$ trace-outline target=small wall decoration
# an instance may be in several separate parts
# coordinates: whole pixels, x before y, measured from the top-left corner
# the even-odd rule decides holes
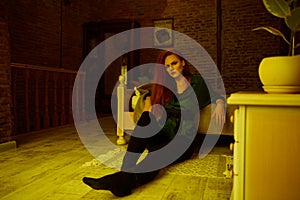
[[[154,27],[154,46],[159,47],[169,47],[173,46],[173,30],[172,32],[173,26],[173,19],[169,18],[171,19],[161,19],[155,20],[153,21]]]

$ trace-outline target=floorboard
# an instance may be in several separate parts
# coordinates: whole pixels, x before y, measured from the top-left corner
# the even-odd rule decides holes
[[[8,151],[0,152],[0,200],[60,200],[106,199],[121,199],[114,196],[108,191],[101,191],[93,190],[81,182],[83,176],[98,177],[114,172],[114,169],[83,168],[83,164],[90,161],[94,158],[84,146],[73,126],[66,126],[57,129],[53,129],[46,131],[42,131],[17,138],[17,148]],[[160,173],[155,180],[134,190],[132,195],[122,198],[123,199],[148,200],[160,200],[214,199],[218,200],[229,199],[232,186],[232,180],[224,178],[220,180],[210,178],[191,176],[186,176]],[[105,130],[109,130],[108,136],[112,142],[116,140],[115,131],[115,124],[109,119],[103,119],[102,122]],[[218,154],[225,153],[230,153],[227,147],[222,146],[214,149],[212,153]]]

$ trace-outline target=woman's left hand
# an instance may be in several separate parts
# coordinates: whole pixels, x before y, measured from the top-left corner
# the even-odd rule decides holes
[[[216,122],[217,125],[219,126],[223,126],[226,120],[225,115],[225,106],[223,101],[219,102],[217,102],[216,105],[215,109],[212,115],[212,118],[215,118]]]
[[[145,104],[143,111],[151,111],[151,105],[152,107],[151,102],[150,96],[148,97],[146,97]]]

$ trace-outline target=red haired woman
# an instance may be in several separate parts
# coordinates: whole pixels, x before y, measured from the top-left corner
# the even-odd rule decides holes
[[[154,82],[151,93],[151,106],[145,108],[131,136],[128,144],[127,151],[123,159],[121,170],[122,171],[99,178],[92,178],[84,177],[83,182],[94,189],[101,190],[110,190],[115,196],[126,196],[131,194],[133,188],[153,180],[161,168],[176,163],[189,159],[195,151],[195,136],[197,131],[197,127],[195,121],[199,113],[200,109],[211,103],[217,103],[213,115],[217,124],[222,125],[225,121],[225,110],[224,99],[210,88],[205,82],[201,76],[197,76],[191,75],[189,69],[187,61],[177,53],[170,51],[163,51],[158,58],[157,63],[161,65],[155,68]],[[142,161],[137,163],[140,156],[147,148],[149,153]],[[162,152],[161,149],[168,149]]]

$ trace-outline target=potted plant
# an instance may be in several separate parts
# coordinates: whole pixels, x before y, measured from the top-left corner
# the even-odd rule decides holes
[[[289,50],[288,55],[284,56],[279,56],[267,57],[262,60],[259,66],[259,76],[261,81],[263,85],[264,90],[269,93],[296,93],[300,92],[300,55],[295,55],[295,49],[299,47],[300,43],[296,43],[296,34],[300,29],[300,7],[297,3],[297,0],[263,0],[263,3],[267,10],[276,17],[283,18],[287,27],[289,28],[290,32],[289,39],[279,30],[269,26],[265,27],[260,27],[253,29],[254,31],[259,30],[265,30],[275,35],[282,37],[285,42],[289,45]]]

